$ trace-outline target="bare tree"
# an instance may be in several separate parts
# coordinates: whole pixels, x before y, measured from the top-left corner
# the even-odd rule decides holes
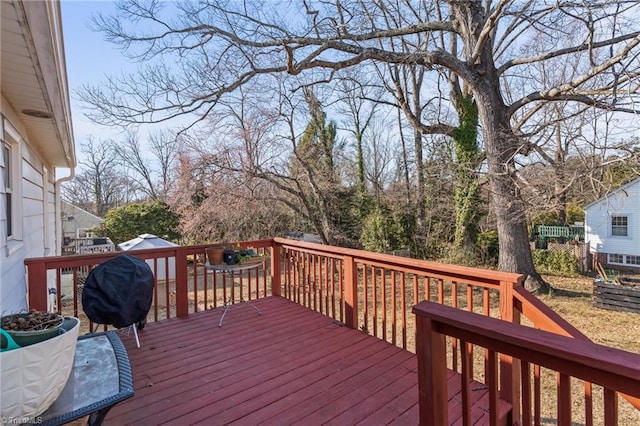
[[[131,178],[135,181],[142,192],[149,198],[153,200],[157,199],[158,195],[155,188],[155,184],[152,177],[152,171],[150,163],[143,152],[137,132],[133,131],[128,131],[125,135],[124,140],[118,144],[114,144],[115,153],[120,157],[122,164],[132,169],[135,175]]]
[[[144,147],[137,132],[129,129],[125,134],[124,140],[114,146],[115,152],[119,157],[125,169],[130,168],[133,173],[130,177],[145,196],[152,200],[164,198],[171,187],[171,170],[177,154],[177,146],[175,139],[169,131],[161,130],[151,133],[148,138],[148,147]]]
[[[84,160],[80,162],[81,172],[71,181],[64,184],[63,195],[68,201],[81,207],[101,217],[105,215],[109,209],[128,203],[133,194],[133,184],[123,175],[118,158],[116,154],[113,142],[108,140],[98,140],[90,136],[86,142],[80,146]]]
[[[639,23],[636,19],[640,5],[635,0],[579,2],[455,1],[440,2],[442,20],[433,15],[433,11],[407,0],[396,2],[340,1],[334,3],[304,1],[299,15],[278,14],[274,3],[180,2],[176,4],[181,16],[175,19],[163,14],[161,2],[142,3],[135,1],[121,4],[121,17],[145,21],[144,32],[127,25],[116,17],[99,17],[96,23],[111,40],[122,45],[134,57],[147,62],[171,54],[189,58],[172,68],[159,61],[139,73],[137,78],[112,79],[99,88],[86,88],[83,99],[94,108],[93,119],[109,124],[121,124],[164,121],[191,113],[205,117],[223,97],[249,81],[276,73],[304,76],[316,82],[329,79],[341,69],[376,62],[424,66],[426,70],[444,67],[466,82],[477,105],[487,157],[489,183],[497,223],[500,250],[499,267],[503,270],[527,274],[531,289],[545,290],[544,283],[535,270],[529,248],[524,206],[518,187],[516,157],[526,154],[527,140],[511,125],[514,115],[533,110],[539,103],[569,101],[622,112],[636,113],[640,41]],[[569,56],[581,56],[581,73],[574,78],[549,86],[530,80],[530,65]],[[456,50],[439,49],[427,44],[415,43],[411,53],[386,49],[379,40],[416,42],[419,35],[457,39]],[[555,44],[547,51],[529,56],[520,54],[517,46],[535,38],[554,38]],[[569,24],[574,35],[579,30],[580,38],[576,44],[559,36]],[[510,80],[521,88],[508,103],[505,88]]]
[[[149,134],[149,149],[153,158],[158,162],[159,183],[156,191],[160,197],[165,198],[172,188],[173,180],[172,171],[177,158],[178,150],[178,144],[175,136],[169,130],[160,130]]]

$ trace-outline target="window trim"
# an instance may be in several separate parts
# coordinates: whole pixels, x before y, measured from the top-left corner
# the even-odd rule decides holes
[[[608,253],[607,256],[607,264],[624,265],[625,263],[625,255],[617,253]],[[612,260],[613,255],[614,256],[619,256],[620,258],[620,262]]]
[[[614,215],[612,214],[609,219],[609,236],[613,238],[619,238],[626,239],[630,238],[629,232],[630,228],[631,216],[630,214],[618,214]],[[622,218],[626,219],[626,225],[624,225],[625,235],[614,235],[613,231],[614,227],[613,220],[614,222],[614,218]],[[616,229],[621,229],[624,227],[620,225],[616,225]]]
[[[11,175],[11,200],[12,198],[11,212],[5,212],[11,214],[12,234],[9,236],[5,233],[4,237],[6,238],[8,253],[10,255],[22,246],[23,240],[22,205],[22,175],[21,171],[23,139],[15,128],[6,118],[2,117],[2,130],[1,137],[3,148],[6,143],[10,148],[9,166]],[[2,194],[5,194],[5,188],[1,188]]]
[[[640,266],[640,255],[625,255],[625,264],[630,265],[636,267]],[[633,257],[637,259],[635,260],[638,260],[638,263],[632,263],[629,261],[629,257]]]

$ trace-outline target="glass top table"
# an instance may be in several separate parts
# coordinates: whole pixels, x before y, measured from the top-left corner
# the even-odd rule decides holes
[[[83,335],[78,338],[74,360],[74,365],[69,378],[61,394],[51,407],[35,419],[33,423],[44,425],[61,425],[83,417],[89,415],[88,425],[100,425],[109,410],[118,403],[134,395],[132,375],[129,359],[125,348],[115,331]]]
[[[266,263],[269,259],[268,257],[263,257],[260,261],[244,264],[236,264],[230,265],[224,264],[216,265],[212,265],[207,262],[204,267],[209,271],[228,273],[242,272],[263,267],[265,267]],[[223,312],[218,324],[218,327],[222,327],[223,321],[228,311],[234,303],[233,295],[227,300],[225,302]],[[247,300],[243,299],[242,292],[243,280],[240,280],[240,296],[239,303],[251,306],[259,315],[263,315],[259,308]]]

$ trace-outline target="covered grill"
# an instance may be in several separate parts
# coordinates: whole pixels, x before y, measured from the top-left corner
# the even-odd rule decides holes
[[[124,254],[109,260],[99,265],[90,272],[86,280],[82,295],[82,303],[84,312],[91,321],[96,323],[112,325],[118,328],[132,326],[138,340],[136,329],[143,329],[146,316],[150,309],[153,297],[154,277],[150,267],[142,260],[136,257]]]

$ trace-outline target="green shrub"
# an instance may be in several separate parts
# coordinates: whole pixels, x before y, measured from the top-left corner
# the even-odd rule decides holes
[[[105,223],[108,237],[117,245],[145,233],[153,234],[161,238],[176,242],[180,240],[180,235],[176,231],[178,224],[178,217],[172,212],[167,204],[161,201],[156,201],[152,203],[131,204],[126,206],[110,210],[105,217]]]
[[[495,266],[498,262],[499,249],[498,234],[496,230],[479,233],[475,246],[475,250],[477,255],[477,261],[480,265]]]
[[[537,271],[541,273],[563,276],[575,276],[579,274],[578,265],[578,261],[575,256],[571,253],[563,251],[555,251],[539,249],[534,249],[532,252],[533,261]]]
[[[386,208],[378,206],[368,214],[363,223],[362,232],[360,241],[364,249],[370,251],[384,253],[388,253],[403,248],[403,232],[402,225],[398,219]]]

